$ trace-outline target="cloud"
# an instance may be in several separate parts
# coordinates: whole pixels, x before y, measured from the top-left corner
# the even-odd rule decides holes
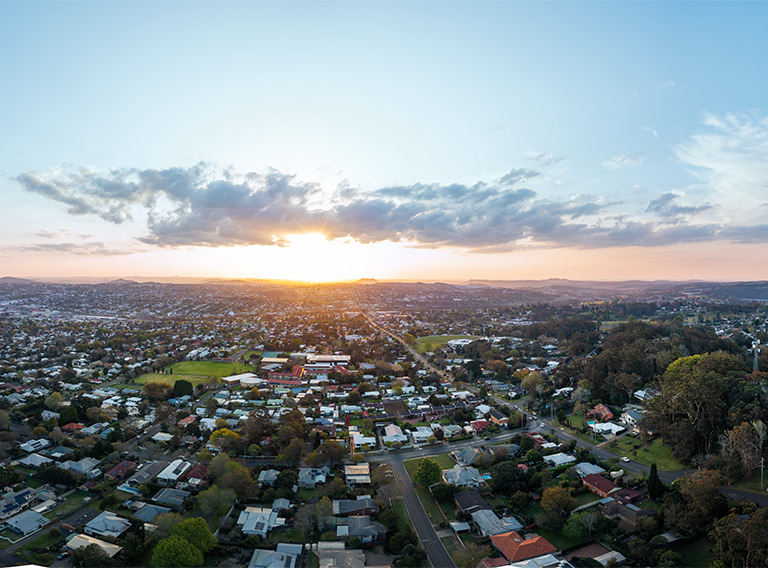
[[[31,253],[37,252],[46,253],[62,253],[86,256],[118,256],[134,254],[141,251],[134,249],[117,249],[108,247],[102,242],[76,243],[67,242],[69,243],[46,243],[15,247],[9,247],[1,250],[7,251]]]
[[[692,217],[711,208],[709,204],[680,204],[680,195],[668,191],[632,211],[616,214],[617,207],[626,203],[593,195],[577,195],[559,199],[523,185],[551,179],[540,169],[515,168],[495,181],[466,184],[419,183],[364,190],[352,187],[346,180],[327,196],[317,183],[301,181],[292,175],[273,170],[262,173],[221,170],[205,163],[186,168],[152,169],[117,169],[104,172],[81,170],[72,174],[60,171],[24,173],[16,178],[27,191],[41,193],[65,205],[72,215],[95,215],[117,225],[142,210],[146,218],[146,233],[136,236],[139,242],[157,247],[266,245],[288,246],[291,233],[322,232],[330,239],[351,238],[363,243],[390,241],[425,248],[452,247],[481,252],[494,252],[536,247],[601,248],[623,246],[658,246],[723,238],[739,241],[768,239],[765,230],[691,222]],[[32,245],[26,250],[71,252],[75,254],[127,254],[132,251],[111,250],[100,243],[57,243]]]
[[[612,170],[618,170],[623,168],[640,166],[644,161],[644,155],[641,153],[632,153],[634,154],[613,155],[610,160],[603,162],[603,166]]]
[[[678,220],[683,216],[695,214],[712,209],[712,205],[705,204],[694,206],[681,206],[676,203],[677,195],[672,192],[668,192],[651,201],[646,209],[647,212],[653,213],[663,218],[670,220],[674,219]]]

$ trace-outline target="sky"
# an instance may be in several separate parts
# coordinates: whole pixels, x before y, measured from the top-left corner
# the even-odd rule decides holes
[[[364,278],[449,281],[563,278],[601,280],[768,280],[768,95],[765,55],[768,51],[768,2],[740,2],[290,1],[276,2],[0,2],[0,277],[155,277],[188,276],[274,278],[320,281]]]

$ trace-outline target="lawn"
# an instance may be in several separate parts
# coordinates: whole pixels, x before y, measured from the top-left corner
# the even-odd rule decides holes
[[[51,520],[58,518],[65,518],[67,517],[84,506],[84,498],[88,496],[94,497],[86,492],[78,490],[67,496],[65,501],[60,504],[59,506],[44,514],[45,517]],[[88,503],[88,506],[92,506],[92,503]],[[59,511],[63,514],[58,515]]]
[[[177,380],[183,379],[189,381],[193,386],[193,387],[206,382],[208,377],[177,374],[170,375],[154,373],[148,373],[140,376],[135,379],[136,384],[140,386],[146,383],[153,382],[166,384],[173,386]]]
[[[644,446],[641,441],[637,438],[629,436],[625,436],[616,440],[606,446],[607,449],[622,456],[626,456],[638,462],[649,466],[654,462],[660,470],[671,471],[677,471],[685,469],[685,465],[672,455],[671,449],[663,445],[661,438],[656,438],[649,446]],[[639,449],[635,450],[634,445],[641,445]]]
[[[402,499],[393,499],[393,507],[394,511],[398,514],[398,531],[402,530],[410,523],[410,519],[404,502]]]
[[[578,502],[577,506],[581,506],[601,499],[601,497],[593,493],[589,492],[585,492],[574,496]]]
[[[768,489],[768,474],[763,477],[762,489],[761,486],[761,475],[759,471],[750,477],[743,479],[736,484],[733,485],[733,487],[740,490],[761,493]]]
[[[694,568],[705,567],[709,566],[712,559],[712,543],[705,540],[700,540],[691,543],[679,544],[681,545],[673,544],[670,548],[674,551],[680,553],[684,561],[686,567]]]
[[[580,539],[573,539],[567,537],[558,531],[551,531],[537,527],[535,530],[536,534],[543,537],[550,542],[561,551],[569,549],[589,540],[588,538]]]
[[[308,558],[307,561],[307,567],[310,568],[319,568],[320,564],[319,561],[319,557],[313,552],[309,552]]]
[[[252,372],[255,368],[246,364],[224,362],[208,361],[186,361],[173,364],[163,370],[173,369],[173,375],[177,374],[208,377],[208,376],[223,377],[241,373]]]
[[[429,459],[435,462],[442,469],[449,469],[453,467],[455,463],[448,453],[431,456],[425,456],[425,458],[417,458],[404,461],[403,463],[408,473],[409,477],[413,478],[414,473],[418,467],[422,459]]]
[[[63,540],[63,536],[51,537],[46,529],[42,535],[28,542],[17,551],[18,555],[38,565],[50,566],[55,560],[55,553],[47,552],[39,553],[32,550],[39,547],[46,549],[59,541]]]
[[[416,348],[419,353],[424,353],[436,349],[448,343],[446,342],[458,339],[475,339],[475,336],[459,335],[443,335],[439,336],[431,336],[421,337],[416,339]],[[431,347],[431,349],[427,349],[428,343]]]
[[[307,538],[305,534],[298,528],[293,528],[286,530],[274,530],[271,534],[268,542],[273,545],[276,545],[281,542],[294,543],[302,544],[306,542]]]

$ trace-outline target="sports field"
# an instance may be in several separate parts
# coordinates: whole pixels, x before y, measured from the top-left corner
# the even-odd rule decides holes
[[[458,335],[441,335],[439,336],[431,336],[421,337],[416,339],[416,348],[419,353],[424,353],[428,351],[431,351],[444,345],[449,341],[457,339],[476,339],[476,336]],[[427,347],[431,347],[428,350]]]
[[[183,379],[190,381],[194,386],[206,382],[209,377],[217,378],[254,371],[254,367],[245,364],[224,362],[206,361],[186,361],[173,364],[163,370],[173,369],[173,374],[157,373],[150,373],[139,376],[135,379],[135,383],[140,384],[151,382],[158,382],[173,385],[176,380]]]

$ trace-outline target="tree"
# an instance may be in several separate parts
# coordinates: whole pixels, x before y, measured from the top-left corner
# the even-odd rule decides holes
[[[72,554],[72,564],[84,568],[106,568],[114,566],[115,564],[111,557],[97,544],[92,544],[75,550]]]
[[[602,517],[600,514],[594,511],[584,511],[579,513],[576,513],[569,517],[563,529],[563,533],[570,538],[578,540],[582,538],[586,535],[588,538],[592,538],[592,533]]]
[[[221,452],[211,459],[207,470],[209,477],[216,479],[220,477],[225,473],[227,464],[230,462],[230,456],[225,452]]]
[[[191,382],[187,380],[183,379],[179,379],[174,382],[173,391],[173,397],[190,396],[194,396],[194,388]]]
[[[662,495],[664,487],[658,475],[656,463],[655,462],[651,464],[649,476],[647,482],[647,486],[649,497],[654,500],[659,499]]]
[[[249,469],[240,466],[235,469],[226,473],[220,478],[219,483],[220,487],[233,490],[241,500],[247,500],[252,498],[258,493],[258,484],[253,478]]]
[[[170,536],[159,541],[154,550],[151,561],[151,566],[158,568],[193,567],[202,566],[204,562],[203,553],[198,549],[183,538],[178,536]]]
[[[753,566],[768,566],[768,533],[764,530],[768,523],[768,509],[758,508],[753,503],[743,505],[742,511],[734,507],[727,516],[714,521],[709,530],[709,535],[715,542],[715,553],[718,559],[725,565],[735,566],[740,565],[746,568]]]
[[[215,513],[219,515],[225,514],[236,500],[237,496],[234,490],[223,488],[214,485],[198,494],[197,501],[203,513],[207,515],[211,515]]]
[[[47,408],[53,411],[57,411],[61,407],[63,400],[62,394],[58,392],[54,392],[45,399],[45,404]]]
[[[318,531],[322,532],[330,527],[330,519],[333,514],[333,508],[331,500],[328,496],[323,496],[315,506],[313,514]]]
[[[527,483],[527,473],[517,466],[516,462],[510,461],[502,461],[493,467],[490,483],[492,490],[503,494],[508,494],[514,491],[525,491]]]
[[[440,481],[442,474],[440,466],[432,460],[425,458],[420,461],[420,463],[414,474],[414,479],[418,482],[425,486],[429,486]]]
[[[279,463],[287,465],[290,467],[295,468],[300,464],[305,452],[305,444],[299,438],[294,438],[277,458]]]
[[[549,487],[543,490],[541,501],[541,506],[546,511],[557,515],[563,519],[576,507],[577,503],[576,499],[571,495],[571,491],[563,487]]]
[[[152,522],[157,528],[154,532],[154,536],[160,539],[167,538],[171,533],[173,527],[184,521],[185,517],[177,513],[163,513],[155,517]]]
[[[211,532],[207,522],[202,517],[194,517],[188,519],[177,525],[171,531],[171,535],[183,538],[203,553],[208,552],[215,548],[218,542],[216,537]]]
[[[521,382],[521,386],[530,394],[535,397],[540,391],[543,384],[543,381],[541,377],[536,371],[530,372],[523,378]]]
[[[122,553],[131,565],[136,564],[143,556],[146,549],[147,545],[140,536],[133,532],[129,532],[126,536]]]
[[[714,519],[722,516],[727,509],[727,503],[725,498],[720,492],[722,477],[719,473],[711,470],[704,469],[682,478],[675,484],[671,486],[677,490],[667,492],[664,499],[664,514],[666,522],[674,529],[692,535],[703,533]]]
[[[457,489],[454,485],[442,483],[437,483],[439,484],[433,486],[431,489],[432,494],[436,501],[440,503],[450,503],[453,499]]]
[[[9,429],[10,423],[10,414],[5,410],[0,410],[0,430],[5,430]]]
[[[475,543],[468,543],[463,549],[459,549],[454,553],[452,557],[456,564],[457,568],[473,568],[484,558],[490,555],[491,551],[489,546],[481,546]]]
[[[152,402],[157,402],[163,400],[167,400],[172,390],[171,386],[164,383],[156,382],[148,382],[142,388],[142,392],[143,396]]]

